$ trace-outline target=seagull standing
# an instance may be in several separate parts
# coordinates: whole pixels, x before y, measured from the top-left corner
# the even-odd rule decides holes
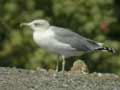
[[[25,23],[22,23],[21,26],[29,26],[33,31],[33,38],[36,44],[42,48],[43,48],[53,53],[55,53],[59,55],[60,57],[61,55],[62,61],[62,72],[64,72],[65,68],[65,58],[67,58],[73,56],[80,56],[82,52],[83,53],[86,52],[95,51],[97,50],[110,52],[115,53],[115,52],[116,51],[111,48],[105,47],[104,48],[103,43],[99,43],[97,42],[84,37],[68,29],[55,26],[50,25],[50,23],[46,20],[41,19],[37,20],[33,20],[32,22]],[[57,62],[57,66],[56,71],[58,71],[58,60]]]

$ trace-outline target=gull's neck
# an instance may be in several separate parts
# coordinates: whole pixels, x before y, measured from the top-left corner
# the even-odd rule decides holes
[[[51,31],[51,27],[50,27],[47,29],[43,28],[45,29],[42,28],[38,30],[33,31],[33,37],[36,38],[37,37],[38,38],[43,37],[47,37],[51,36],[49,37],[54,36],[54,32]]]
[[[34,29],[34,32],[44,32],[48,31],[50,27],[41,27],[43,28],[38,28]]]

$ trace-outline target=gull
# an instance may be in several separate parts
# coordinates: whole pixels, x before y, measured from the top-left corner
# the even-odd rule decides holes
[[[90,52],[98,50],[101,51],[105,51],[115,53],[115,50],[111,48],[107,47],[105,47],[104,48],[103,43],[100,43],[90,39],[84,37],[74,32],[69,29],[55,26],[51,25],[50,24],[47,20],[41,19],[37,19],[39,20],[34,20],[30,22],[20,24],[22,25],[20,26],[27,26],[33,30],[33,39],[36,44],[40,47],[48,51],[56,54],[60,56],[62,60],[62,72],[64,72],[65,68],[65,58],[71,57],[74,56],[79,56],[84,53],[86,52]],[[57,59],[56,71],[58,71],[58,61]]]

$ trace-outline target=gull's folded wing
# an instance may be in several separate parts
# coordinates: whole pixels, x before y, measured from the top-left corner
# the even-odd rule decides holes
[[[71,47],[76,49],[76,51],[93,51],[94,50],[102,47],[103,46],[98,43],[94,41],[81,36],[78,34],[73,32],[68,29],[61,28],[53,26],[52,25],[51,29],[55,34],[55,38],[59,41],[63,43],[69,44]]]

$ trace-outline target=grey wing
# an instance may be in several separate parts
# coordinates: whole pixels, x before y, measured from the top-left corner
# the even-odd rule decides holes
[[[50,30],[54,31],[55,35],[55,38],[59,41],[70,45],[71,47],[76,49],[76,51],[92,51],[96,49],[103,47],[101,46],[97,43],[94,41],[81,36],[78,34],[69,30],[69,29],[60,28],[58,27],[52,26],[52,29]]]

